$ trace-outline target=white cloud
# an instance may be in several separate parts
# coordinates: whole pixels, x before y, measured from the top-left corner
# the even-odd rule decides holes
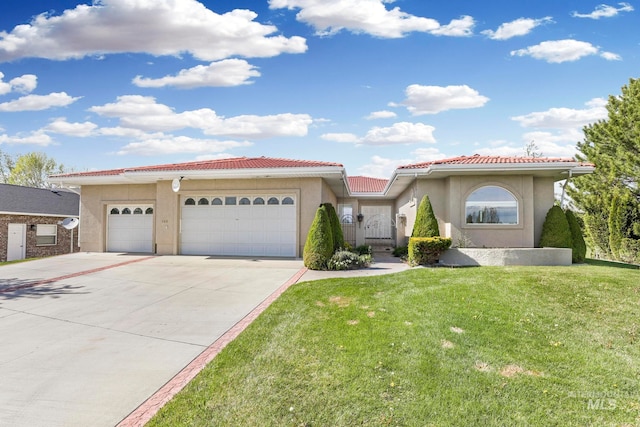
[[[466,85],[439,87],[441,86],[425,86],[414,84],[407,87],[405,91],[406,99],[401,103],[414,115],[434,114],[453,109],[465,109],[482,107],[490,99],[479,94],[479,92]],[[391,104],[390,105],[395,106],[398,104]]]
[[[244,115],[227,118],[217,115],[215,111],[207,108],[176,113],[168,106],[157,103],[155,98],[137,95],[118,96],[117,102],[89,108],[89,110],[102,116],[119,118],[121,127],[160,132],[189,128],[199,129],[208,135],[259,139],[264,138],[288,136],[305,136],[313,120],[310,115],[286,113],[266,116]]]
[[[599,48],[590,43],[571,39],[564,39],[566,40],[546,41],[539,44],[522,49],[511,51],[511,56],[530,56],[536,59],[544,60],[550,63],[558,63],[574,61],[578,60],[586,56],[601,54],[606,60],[621,59],[618,55],[608,52],[601,52]]]
[[[599,55],[603,58],[610,61],[615,61],[622,60],[622,57],[618,54],[617,54],[610,52],[603,52]]]
[[[200,87],[226,87],[243,85],[253,83],[250,79],[253,77],[259,77],[260,74],[255,67],[244,60],[238,59],[229,59],[216,62],[213,62],[207,66],[201,65],[188,69],[181,70],[176,76],[167,76],[156,79],[137,76],[133,79],[133,84],[142,87],[151,87],[155,88],[169,86],[188,89]]]
[[[521,127],[534,128],[559,129],[580,129],[584,126],[607,117],[606,100],[601,98],[595,98],[586,103],[587,108],[583,109],[557,108],[551,108],[546,111],[534,112],[524,115],[512,117],[511,119],[520,123]]]
[[[3,82],[4,74],[0,71],[0,95],[4,95],[13,92],[25,93],[29,93],[33,91],[37,86],[37,76],[32,74],[25,74],[21,76],[13,78],[8,82]]]
[[[37,16],[28,24],[19,25],[9,32],[0,32],[0,61],[9,61],[21,58],[32,57],[63,60],[88,56],[130,52],[163,56],[167,55],[178,56],[186,52],[201,60],[214,61],[234,56],[255,57],[270,57],[285,53],[301,53],[307,51],[306,39],[296,36],[289,38],[276,34],[279,30],[274,26],[254,22],[257,16],[254,11],[237,9],[223,14],[215,13],[196,0],[99,0],[90,5],[81,4],[56,16],[45,13]]]
[[[224,151],[232,148],[252,146],[252,143],[247,141],[225,141],[201,139],[197,139],[184,136],[174,136],[166,135],[160,138],[152,138],[141,141],[129,143],[116,153],[120,155],[127,155],[131,154],[148,156],[170,154],[201,153],[215,153]]]
[[[366,118],[368,120],[385,119],[398,117],[396,113],[391,111],[384,110],[382,111],[378,111],[370,113]]]
[[[483,34],[494,40],[506,40],[511,38],[528,34],[535,28],[541,25],[553,22],[551,17],[545,17],[540,19],[524,18],[520,18],[510,22],[501,24],[496,31],[488,30],[480,32]]]
[[[195,157],[195,161],[204,161],[211,160],[226,159],[238,157],[234,155],[226,153],[219,153],[217,154],[211,154],[199,155]]]
[[[617,15],[621,12],[630,12],[634,10],[633,6],[630,3],[622,2],[618,4],[619,8],[605,4],[601,4],[596,7],[594,11],[586,14],[575,11],[570,15],[578,18],[584,18],[597,19],[604,18],[613,17]]]
[[[398,122],[389,127],[373,127],[362,137],[349,133],[330,133],[321,135],[322,139],[338,142],[354,143],[357,145],[390,145],[420,143],[436,143],[433,134],[435,127],[421,123]]]
[[[94,131],[99,127],[95,124],[90,122],[78,123],[70,123],[64,118],[57,118],[43,129],[44,131],[54,133],[78,137],[87,137],[93,134]]]
[[[40,111],[55,107],[63,107],[71,104],[81,97],[72,97],[64,92],[59,92],[46,95],[27,95],[11,101],[0,103],[0,112]]]
[[[51,145],[53,141],[50,136],[43,132],[44,131],[38,130],[40,131],[35,131],[26,136],[18,135],[11,136],[4,134],[0,135],[0,144],[7,143],[5,144],[27,145],[31,145],[46,146]]]
[[[411,153],[415,158],[409,163],[414,163],[431,161],[443,159],[447,157],[447,155],[439,151],[439,149],[434,147],[425,147],[417,149]]]
[[[342,143],[359,143],[360,139],[357,135],[350,133],[327,133],[322,135],[321,134],[321,138],[327,140]]]
[[[370,163],[358,168],[358,174],[378,178],[389,179],[395,169],[399,166],[413,163],[415,161],[411,159],[390,159],[375,155],[371,159]]]
[[[485,147],[479,148],[474,151],[478,154],[484,155],[519,156],[525,156],[525,146],[532,141],[536,144],[538,153],[544,157],[560,157],[569,158],[574,157],[577,152],[575,145],[575,140],[569,140],[569,134],[555,134],[548,132],[531,132],[523,135],[523,140],[521,145],[505,141]]]
[[[385,0],[269,0],[269,8],[274,9],[285,8],[291,10],[300,9],[296,16],[297,20],[308,24],[315,28],[317,33],[321,35],[332,35],[344,30],[356,33],[363,33],[384,38],[400,38],[411,32],[425,32],[437,35],[456,36],[467,36],[471,35],[475,23],[472,17],[466,16],[453,20],[448,24],[443,26],[435,19],[416,16],[402,11],[398,7],[388,10],[384,4],[392,2]]]

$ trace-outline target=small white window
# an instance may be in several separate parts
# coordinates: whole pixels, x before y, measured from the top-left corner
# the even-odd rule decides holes
[[[293,205],[294,203],[294,202],[293,198],[289,197],[285,197],[284,199],[283,197],[282,204],[285,205]]]
[[[36,231],[36,245],[38,246],[57,245],[57,225],[53,224],[38,224]]]
[[[471,193],[467,199],[465,205],[465,215],[467,224],[518,224],[518,203],[516,198],[506,189],[496,186],[484,186]]]
[[[340,222],[345,224],[349,224],[353,223],[353,208],[351,204],[339,204],[338,207],[338,213],[340,220]]]

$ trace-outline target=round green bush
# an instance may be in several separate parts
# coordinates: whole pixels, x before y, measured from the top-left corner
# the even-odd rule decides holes
[[[540,241],[540,247],[572,248],[572,236],[566,216],[564,212],[560,206],[554,205],[548,212],[544,221]]]

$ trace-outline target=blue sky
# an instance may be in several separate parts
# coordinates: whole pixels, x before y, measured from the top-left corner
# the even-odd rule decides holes
[[[605,100],[640,72],[640,23],[636,2],[563,1],[393,0],[245,0],[221,1],[169,0],[33,1],[3,0],[0,6],[0,151],[14,155],[38,150],[79,171],[241,156],[263,156],[341,162],[349,174],[388,177],[397,165],[470,154],[522,155],[526,144],[533,141],[546,156],[573,156],[584,125],[606,117]]]

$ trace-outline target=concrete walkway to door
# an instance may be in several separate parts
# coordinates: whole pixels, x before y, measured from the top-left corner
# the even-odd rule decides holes
[[[114,426],[172,378],[220,337],[284,284],[300,276],[303,263],[299,260],[231,259],[194,256],[152,256],[105,253],[77,253],[0,267],[0,337],[0,425],[25,426]]]

